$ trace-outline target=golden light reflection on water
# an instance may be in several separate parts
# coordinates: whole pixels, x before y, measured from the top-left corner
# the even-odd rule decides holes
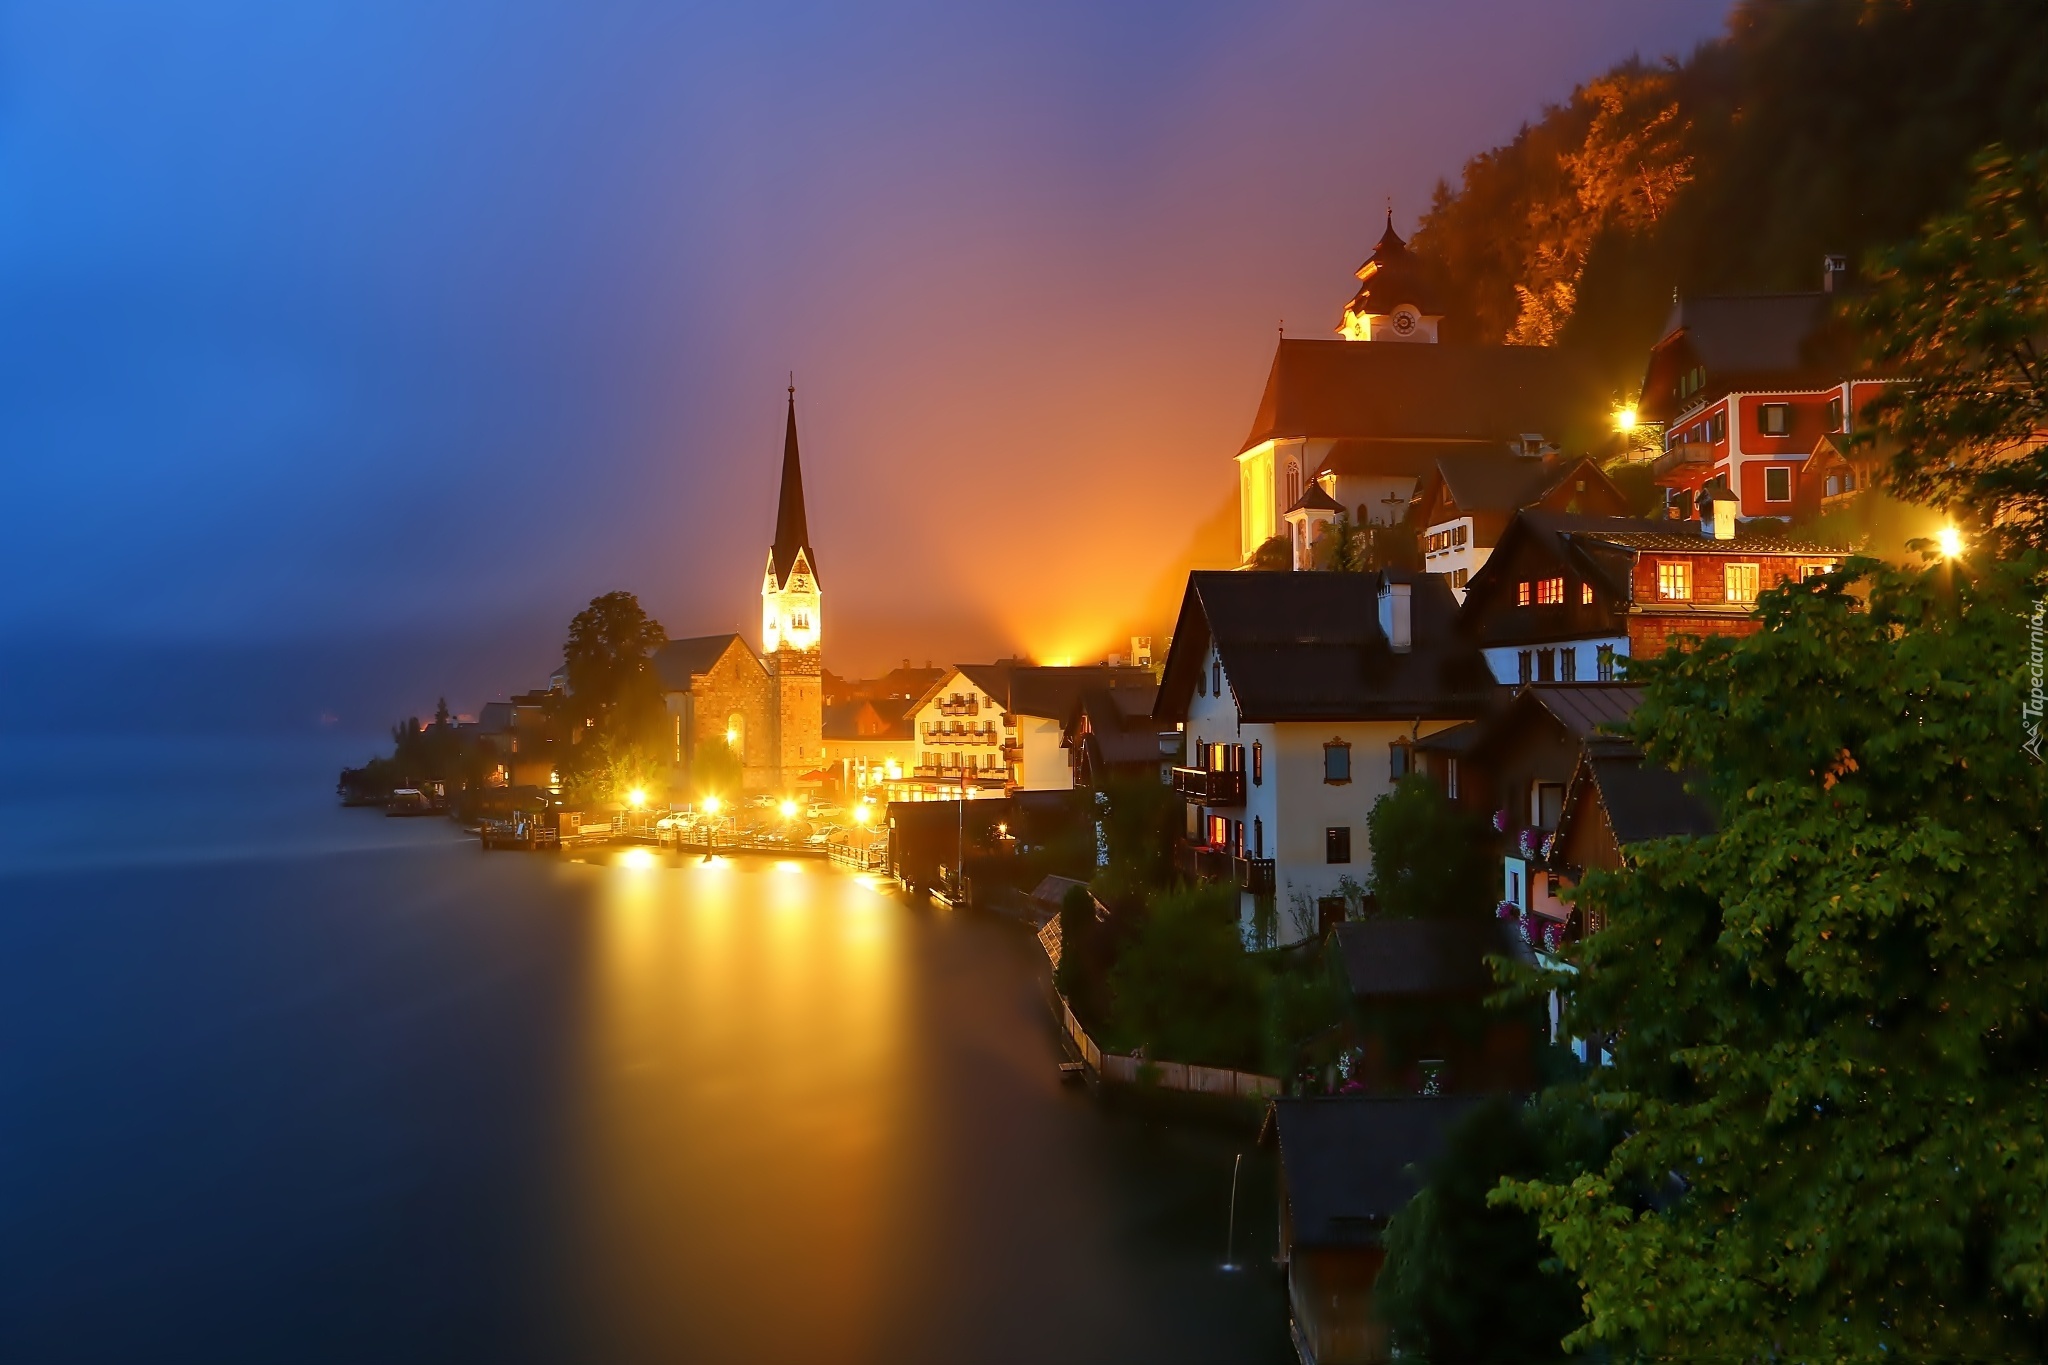
[[[608,1274],[595,1290],[616,1320],[685,1348],[702,1332],[711,1341],[773,1338],[778,1318],[800,1310],[809,1341],[826,1322],[843,1341],[864,1340],[879,1308],[878,1276],[897,1210],[914,1195],[905,1137],[916,1130],[910,1072],[917,1044],[906,1034],[901,927],[876,888],[820,862],[680,859],[635,849],[580,874],[595,878],[587,982],[588,1018],[577,1134],[579,1200]],[[674,1320],[687,1287],[712,1280],[756,1288],[710,1310],[736,1319],[723,1327]],[[804,1242],[800,1265],[832,1270],[792,1272],[791,1238]]]

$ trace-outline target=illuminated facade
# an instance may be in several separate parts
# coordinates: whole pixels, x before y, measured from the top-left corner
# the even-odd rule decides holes
[[[770,784],[791,792],[808,781],[826,762],[822,736],[822,590],[816,567],[816,554],[809,542],[792,387],[790,393],[775,534],[769,553],[762,591],[762,652],[770,676],[773,771]]]

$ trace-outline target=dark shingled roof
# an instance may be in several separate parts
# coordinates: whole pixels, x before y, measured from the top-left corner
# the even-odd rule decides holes
[[[1327,511],[1341,514],[1348,511],[1344,504],[1337,501],[1325,490],[1320,482],[1311,480],[1300,498],[1286,511],[1308,510]]]
[[[1457,602],[1443,576],[1389,570],[1376,573],[1251,573],[1201,570],[1190,575],[1161,687],[1158,717],[1168,720],[1184,719],[1200,661],[1213,639],[1243,721],[1458,718],[1480,715],[1496,686],[1477,646],[1455,628]],[[1378,589],[1387,581],[1411,585],[1412,648],[1396,653],[1379,628]]]
[[[1346,308],[1347,313],[1384,315],[1405,302],[1425,314],[1440,315],[1443,311],[1428,272],[1421,259],[1394,230],[1389,211],[1385,229],[1369,257],[1355,273],[1362,285]]]
[[[1010,672],[1006,708],[1012,714],[1067,721],[1071,717],[1083,693],[1097,689],[1141,688],[1149,700],[1156,685],[1151,669],[1132,666],[1033,666],[1014,667]]]
[[[1721,295],[1685,298],[1674,303],[1663,330],[1665,340],[1682,330],[1697,360],[1712,374],[1754,375],[1801,371],[1811,367],[1810,345],[1826,321],[1829,296],[1820,292]]]
[[[1157,694],[1157,686],[1122,686],[1114,688],[1095,688],[1082,693],[1065,727],[1071,737],[1084,716],[1101,762],[1112,765],[1159,763],[1163,757],[1160,745],[1161,723],[1151,717]]]
[[[803,552],[815,580],[818,576],[817,557],[808,540],[807,522],[800,467],[796,421],[794,413],[794,387],[790,391],[775,536],[771,554],[771,561],[778,584],[786,584],[799,552]]]
[[[693,676],[706,674],[736,642],[752,656],[751,647],[746,646],[742,636],[732,633],[671,640],[653,652],[652,661],[665,691],[690,691]]]
[[[1498,988],[1486,960],[1490,956],[1517,956],[1517,937],[1503,923],[1493,920],[1371,919],[1337,925],[1335,932],[1348,983],[1355,998],[1474,996],[1489,994]]]
[[[1278,437],[1446,438],[1468,440],[1509,440],[1526,433],[1542,433],[1554,440],[1588,412],[1605,411],[1605,388],[1577,355],[1556,348],[1413,343],[1374,344],[1335,339],[1280,339],[1262,399],[1242,451]]]
[[[1555,717],[1575,739],[1584,740],[1601,730],[1618,731],[1624,727],[1641,701],[1641,687],[1622,683],[1531,683],[1517,697],[1527,696]]]
[[[1707,803],[1686,789],[1700,780],[1697,773],[1666,769],[1647,763],[1633,744],[1621,739],[1599,738],[1588,743],[1567,792],[1564,807],[1568,821],[1581,783],[1591,781],[1606,812],[1618,844],[1622,846],[1672,836],[1703,836],[1713,833],[1717,825]],[[1561,821],[1558,837],[1561,847],[1565,830]]]
[[[1273,1113],[1294,1247],[1362,1246],[1375,1244],[1386,1221],[1410,1200],[1425,1180],[1424,1168],[1443,1148],[1449,1129],[1488,1099],[1484,1095],[1391,1097],[1339,1096],[1275,1099]]]
[[[1345,476],[1403,476],[1421,478],[1447,453],[1468,453],[1507,449],[1501,441],[1454,438],[1410,439],[1369,437],[1355,437],[1334,440],[1314,473],[1318,476],[1329,473]]]

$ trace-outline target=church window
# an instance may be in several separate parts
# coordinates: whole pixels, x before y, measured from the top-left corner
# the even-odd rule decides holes
[[[1295,462],[1290,460],[1286,467],[1286,495],[1289,509],[1298,503],[1302,495],[1302,488],[1300,466]]]

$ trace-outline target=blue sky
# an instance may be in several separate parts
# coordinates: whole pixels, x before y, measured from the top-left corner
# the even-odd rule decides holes
[[[747,623],[771,521],[785,374],[795,369],[835,666],[856,670],[918,655],[1057,648],[1060,624],[1165,568],[1189,527],[1230,495],[1230,459],[1257,397],[1278,319],[1311,334],[1331,327],[1390,195],[1405,231],[1436,181],[1616,59],[1683,51],[1718,30],[1726,4],[1577,0],[1026,6],[355,2],[111,4],[69,0],[0,8],[0,447],[7,467],[0,628],[16,639],[246,646],[401,634],[509,641],[535,654],[535,673],[578,603],[615,586],[637,591],[675,635]]]

